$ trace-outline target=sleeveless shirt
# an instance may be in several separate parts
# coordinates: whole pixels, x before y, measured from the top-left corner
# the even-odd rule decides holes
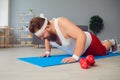
[[[59,26],[58,27],[58,22],[59,18],[55,18],[54,21],[54,23],[55,29],[62,44],[61,46],[55,42],[50,42],[52,46],[54,46],[69,54],[73,54],[74,53],[74,49],[76,44],[76,40],[74,38],[66,39],[61,32]],[[91,34],[89,32],[85,32],[86,37],[86,41],[85,46],[83,53],[85,52],[90,45],[92,41]]]

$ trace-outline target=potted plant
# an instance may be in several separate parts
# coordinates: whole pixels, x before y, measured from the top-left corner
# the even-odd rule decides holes
[[[103,20],[100,16],[96,15],[95,15],[91,17],[90,20],[89,28],[96,36],[99,32],[100,34],[100,32],[103,28],[104,24],[103,25]]]
[[[29,13],[30,15],[34,12],[33,11],[32,9],[29,9]]]

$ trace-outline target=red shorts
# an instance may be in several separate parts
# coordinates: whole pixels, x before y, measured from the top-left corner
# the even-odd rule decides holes
[[[86,51],[85,51],[84,55],[91,55],[89,54],[96,55],[102,55],[100,56],[106,55],[106,50],[105,46],[103,46],[101,42],[94,34],[90,33],[92,37],[92,41],[90,45]]]

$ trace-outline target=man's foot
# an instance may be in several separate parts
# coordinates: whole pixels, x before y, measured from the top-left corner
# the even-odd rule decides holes
[[[118,43],[116,39],[110,39],[109,41],[113,42],[112,43],[112,48],[111,46],[112,50],[110,51],[115,52],[116,52],[118,47],[117,48]]]

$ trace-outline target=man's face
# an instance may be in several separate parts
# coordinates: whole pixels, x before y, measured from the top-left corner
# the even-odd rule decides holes
[[[57,38],[58,37],[54,34],[53,34],[46,30],[45,29],[42,33],[37,36],[39,38],[43,40],[47,38],[48,39],[51,41],[55,41]]]

